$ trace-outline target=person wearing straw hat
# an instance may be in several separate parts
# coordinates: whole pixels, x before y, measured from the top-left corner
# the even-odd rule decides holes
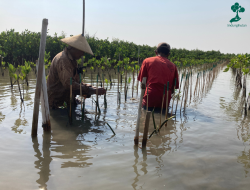
[[[55,109],[63,105],[64,102],[66,102],[68,106],[70,102],[70,78],[72,78],[72,92],[73,96],[74,104],[77,104],[75,99],[76,95],[80,95],[80,90],[79,75],[77,67],[77,60],[79,59],[86,53],[93,55],[93,53],[85,37],[81,35],[78,35],[62,39],[60,40],[68,45],[64,50],[56,55],[52,61],[47,81],[47,87],[49,103],[50,108]],[[91,95],[96,94],[96,88],[86,84],[81,83],[82,87],[82,96],[89,98]],[[103,95],[106,91],[102,88],[98,88],[98,95]]]
[[[147,77],[147,88],[143,97],[142,105],[145,110],[147,106],[147,92],[148,94],[148,111],[152,111],[154,108],[156,112],[160,112],[162,105],[163,105],[163,109],[166,109],[166,105],[167,93],[165,93],[164,103],[162,104],[164,87],[169,81],[168,102],[168,106],[170,101],[172,92],[173,94],[175,81],[176,79],[176,84],[175,89],[179,89],[179,84],[177,67],[171,62],[170,62],[168,58],[170,54],[170,45],[166,43],[159,43],[155,52],[156,56],[145,59],[142,64],[138,77],[138,80],[142,82],[143,77]],[[167,92],[167,87],[165,91]]]

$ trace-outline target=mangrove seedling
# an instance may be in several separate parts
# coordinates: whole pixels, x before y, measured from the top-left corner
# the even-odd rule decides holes
[[[13,88],[13,81],[12,80],[16,71],[16,69],[12,64],[8,64],[9,75],[10,77],[11,88]]]
[[[14,74],[13,76],[16,81],[17,82],[20,94],[20,98],[22,103],[23,103],[23,100],[21,92],[20,84],[19,83],[20,75]],[[24,77],[25,76],[22,76],[22,80]]]
[[[28,75],[31,69],[30,62],[26,62],[25,60],[25,65],[23,66],[21,66],[21,71],[22,73],[25,77],[26,82],[27,86],[29,85],[28,80]]]

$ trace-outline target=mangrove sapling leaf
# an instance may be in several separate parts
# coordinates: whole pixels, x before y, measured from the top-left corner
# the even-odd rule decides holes
[[[13,87],[13,85],[12,80],[16,71],[16,69],[12,64],[8,64],[9,75],[10,77],[11,87]]]
[[[44,61],[45,62],[43,63],[48,64],[50,57],[50,52],[47,53],[45,50]]]
[[[130,84],[131,82],[131,78],[130,76],[127,83]]]
[[[108,83],[108,79],[105,79],[105,82],[108,87],[109,81]]]

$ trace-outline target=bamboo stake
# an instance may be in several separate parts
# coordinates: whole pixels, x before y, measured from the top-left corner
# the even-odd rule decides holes
[[[181,81],[179,89],[178,96],[180,96],[180,91],[183,78],[183,74],[182,73]],[[175,111],[175,115],[176,115],[178,103],[180,98],[181,97],[177,98],[176,108]]]
[[[191,74],[190,87],[190,102],[189,105],[191,103],[192,95],[192,71],[191,69]]]
[[[109,127],[113,133],[115,136],[116,134],[110,125],[106,122],[105,122]]]
[[[188,73],[187,77],[187,81],[185,93],[184,107],[184,111],[185,110],[188,97],[189,87],[189,78],[190,74]]]
[[[137,146],[138,144],[139,135],[140,119],[141,114],[142,100],[145,92],[146,86],[146,77],[144,77],[142,81],[141,90],[141,94],[139,104],[138,110],[137,121],[136,129],[135,133],[134,142]]]
[[[167,83],[167,95],[166,104],[166,108],[165,119],[167,119],[168,107],[168,99],[169,85],[169,80]]]
[[[148,135],[148,131],[150,118],[151,112],[149,111],[147,111],[146,116],[144,130],[142,143],[142,147],[145,147],[147,142]]]
[[[119,98],[120,100],[119,93],[119,79],[120,81],[119,76],[119,65],[118,67],[118,85],[117,98],[117,103],[120,103]]]
[[[165,92],[166,84],[164,84],[164,88],[162,100],[161,112],[160,119],[160,124],[159,127],[161,124],[162,114],[164,101],[165,96]]]
[[[172,116],[173,111],[174,99],[176,98],[173,97],[172,103],[171,116]],[[176,80],[178,79],[175,78],[174,90],[174,94],[175,92]]]
[[[83,19],[82,32],[82,36],[84,36],[85,28],[85,0],[83,0]]]
[[[102,81],[103,85],[102,85],[104,89],[104,75],[102,70]]]
[[[125,70],[125,85],[124,89],[125,97],[125,102],[126,102],[127,88],[126,89],[127,85],[127,65],[125,65],[126,69]]]
[[[133,76],[133,80],[132,91],[132,97],[133,99],[134,86],[134,80],[135,80],[134,76],[135,72],[135,62],[134,64]]]
[[[186,76],[185,82],[183,88],[183,94],[181,104],[180,110],[180,114],[181,114],[181,110],[184,97],[185,93],[185,89],[187,81],[187,73]]]
[[[194,92],[193,96],[194,94],[194,99],[195,97],[196,92],[198,81],[199,73],[197,73],[197,78],[195,87]]]
[[[148,112],[148,83],[147,86],[147,106],[146,104],[147,109],[146,109]]]
[[[69,122],[71,125],[72,121],[72,76],[70,79],[70,104],[69,117]]]
[[[96,111],[95,109],[96,113],[97,115],[97,107],[99,102],[98,101],[98,73],[97,75],[97,80],[96,93]]]
[[[139,52],[140,48],[138,46],[138,67],[140,65],[139,60]],[[137,80],[137,96],[138,94],[138,89],[139,81]],[[138,68],[137,70],[137,77],[138,79]]]
[[[45,132],[46,131],[51,131],[50,115],[49,106],[47,90],[46,80],[45,71],[45,67],[43,64],[43,68],[42,83],[40,99],[41,103],[42,120],[42,126]]]
[[[79,77],[80,88],[80,92],[81,106],[81,111],[82,109],[82,92],[81,79],[81,74],[80,72]]]
[[[39,107],[41,90],[42,80],[43,68],[44,62],[44,58],[46,42],[47,31],[48,19],[43,19],[42,24],[42,28],[40,44],[39,55],[39,62],[37,76],[36,88],[35,93],[34,105],[33,114],[31,137],[36,137],[37,135],[38,115],[39,113]]]

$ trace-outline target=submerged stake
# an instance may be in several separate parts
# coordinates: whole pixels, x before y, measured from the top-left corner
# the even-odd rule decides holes
[[[106,122],[106,123],[109,127],[115,136],[116,134],[113,130],[111,126]]]

